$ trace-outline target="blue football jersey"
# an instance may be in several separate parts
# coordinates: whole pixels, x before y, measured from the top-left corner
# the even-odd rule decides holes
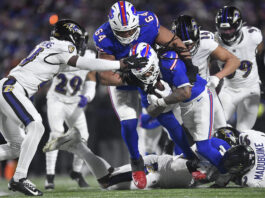
[[[174,86],[178,88],[183,87],[190,84],[188,78],[186,74],[186,67],[184,63],[180,58],[179,60],[177,53],[173,51],[169,51],[164,54],[163,55],[164,58],[160,59],[160,69],[163,77],[162,79],[167,82],[170,86]],[[202,78],[197,74],[196,81],[194,85],[191,90],[191,97],[187,100],[183,102],[186,102],[191,101],[203,92],[207,83],[207,81]]]
[[[104,23],[104,24],[97,29],[93,36],[93,37],[97,50],[102,52],[106,52],[107,54],[114,55],[117,60],[128,56],[129,54],[130,48],[134,45],[141,42],[145,42],[151,45],[155,43],[156,38],[158,35],[158,31],[160,26],[159,21],[157,17],[154,13],[146,11],[138,11],[137,14],[139,15],[139,19],[140,31],[138,39],[133,41],[133,42],[128,45],[123,45],[118,41],[113,33],[111,28],[109,22]]]

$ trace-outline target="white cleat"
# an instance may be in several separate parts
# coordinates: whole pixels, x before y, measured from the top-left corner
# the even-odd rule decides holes
[[[43,148],[43,152],[48,152],[56,150],[66,150],[72,145],[82,141],[80,133],[78,129],[74,127],[74,128],[69,129],[68,132],[63,135],[48,142],[46,144]]]

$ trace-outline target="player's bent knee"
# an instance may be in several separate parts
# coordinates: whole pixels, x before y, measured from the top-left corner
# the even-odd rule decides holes
[[[21,147],[22,142],[11,142],[9,143],[11,150],[12,148],[12,153],[14,157],[19,157],[20,153]]]

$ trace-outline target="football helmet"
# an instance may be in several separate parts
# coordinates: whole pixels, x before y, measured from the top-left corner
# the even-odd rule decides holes
[[[236,8],[232,6],[225,6],[218,11],[216,16],[215,21],[216,28],[220,37],[224,43],[230,46],[236,43],[237,42],[239,42],[242,36],[242,32],[241,30],[243,22],[241,15],[241,12]]]
[[[200,42],[200,29],[195,19],[190,16],[186,15],[182,15],[173,21],[172,28],[172,30],[182,41],[186,46],[189,51],[190,51],[191,55],[193,55],[197,52]]]
[[[138,69],[132,69],[131,71],[139,80],[148,85],[150,84],[154,84],[156,81],[160,73],[159,62],[159,60],[156,53],[152,47],[149,44],[145,43],[142,42],[133,46],[130,51],[130,56],[133,55],[137,55],[137,57],[146,57],[148,58],[148,62],[146,66],[142,68]]]
[[[75,46],[77,50],[77,51],[79,54],[82,47],[83,49],[85,44],[86,46],[86,33],[85,29],[76,22],[72,20],[68,19],[63,19],[61,20],[60,20],[55,24],[53,29],[51,33],[51,36],[54,37],[59,40],[64,40],[72,42]],[[88,39],[88,34],[87,36],[87,41]]]
[[[222,162],[224,167],[230,174],[241,175],[245,174],[248,171],[254,166],[255,162],[255,154],[253,150],[250,146],[238,145],[233,147],[232,147],[228,150],[227,150],[222,159]]]
[[[214,135],[214,137],[221,139],[225,141],[231,146],[233,146],[238,145],[239,141],[238,138],[240,134],[241,133],[234,128],[230,127],[221,127],[223,128],[219,128]]]
[[[140,32],[139,21],[139,17],[136,11],[136,10],[132,4],[126,1],[117,1],[111,8],[108,16],[108,20],[110,25],[113,32],[113,33],[119,42],[125,45],[130,44],[130,43],[138,38]]]

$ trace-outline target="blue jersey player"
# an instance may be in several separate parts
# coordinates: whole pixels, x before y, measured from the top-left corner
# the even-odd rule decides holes
[[[155,88],[154,94],[149,94],[147,97],[149,105],[146,110],[152,115],[157,116],[158,114],[158,120],[165,110],[171,104],[179,103],[181,110],[181,115],[184,126],[188,129],[196,143],[198,153],[207,159],[223,173],[225,172],[221,162],[222,154],[230,147],[227,143],[219,139],[211,139],[213,130],[214,114],[215,114],[214,107],[214,99],[210,90],[206,86],[207,82],[198,75],[195,83],[192,87],[186,74],[186,68],[184,62],[178,58],[178,54],[174,51],[169,51],[163,54],[159,61],[153,61],[153,51],[148,43],[140,43],[133,47],[131,51],[134,51],[134,47],[138,56],[147,57],[149,60],[148,64],[143,68],[139,69],[132,69],[132,72],[138,79],[147,84],[152,84]],[[156,82],[160,73],[161,72],[163,80],[164,90],[159,89]],[[194,171],[195,175],[194,176],[196,179],[196,171]],[[166,124],[172,125],[168,121]]]
[[[196,81],[195,76],[198,70],[193,66],[190,58],[190,54],[181,40],[170,31],[164,27],[160,25],[157,16],[151,12],[145,11],[137,11],[132,4],[126,1],[117,1],[111,8],[108,17],[108,21],[98,28],[94,34],[93,38],[97,49],[99,58],[107,59],[111,60],[120,59],[128,56],[131,47],[135,44],[141,42],[146,42],[152,45],[156,43],[173,48],[179,48],[184,49],[181,54],[186,58],[187,75],[188,75],[191,82]],[[118,73],[108,72],[100,72],[99,75],[101,83],[107,85],[114,85],[109,87],[109,91],[113,106],[121,123],[121,134],[128,148],[131,157],[132,173],[133,180],[138,188],[145,188],[146,184],[146,179],[144,171],[144,165],[138,149],[138,136],[136,131],[138,110],[139,109],[138,94],[136,87],[128,86],[119,86],[126,84],[130,84],[130,79],[122,78]]]

